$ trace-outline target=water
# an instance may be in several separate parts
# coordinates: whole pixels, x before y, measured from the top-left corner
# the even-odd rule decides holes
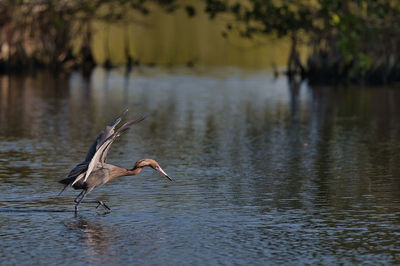
[[[182,265],[239,264],[243,265],[288,264],[400,264],[400,163],[400,105],[400,90],[393,88],[339,88],[311,87],[306,84],[290,87],[284,78],[275,79],[266,71],[249,71],[227,68],[202,70],[143,68],[127,74],[117,69],[107,73],[98,68],[88,80],[78,74],[56,78],[43,72],[31,77],[0,77],[0,264],[88,264]],[[117,179],[91,192],[87,198],[106,201],[113,211],[108,214],[90,204],[82,205],[78,215],[74,216],[72,200],[78,192],[71,190],[57,196],[62,186],[56,182],[66,176],[71,168],[83,159],[91,143],[99,132],[125,108],[129,108],[128,119],[144,114],[149,117],[116,141],[110,151],[108,161],[129,169],[139,158],[154,158],[175,181],[171,182],[147,168],[138,176]]]

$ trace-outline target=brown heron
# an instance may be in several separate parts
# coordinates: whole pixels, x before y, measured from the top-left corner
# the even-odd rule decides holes
[[[115,131],[115,128],[120,121],[122,117],[127,111],[125,112],[105,128],[98,136],[92,145],[84,161],[73,168],[70,172],[67,178],[60,180],[59,182],[65,185],[60,194],[66,189],[71,186],[77,190],[82,190],[80,194],[74,199],[76,212],[78,210],[78,206],[86,195],[96,187],[99,187],[112,180],[115,178],[123,176],[129,176],[139,174],[144,167],[150,167],[159,172],[170,180],[172,180],[159,165],[154,159],[141,159],[135,163],[132,169],[127,169],[106,163],[106,159],[107,153],[115,139],[130,128],[131,126],[144,120],[144,117],[129,121]],[[100,206],[100,205],[109,210],[111,209],[101,201],[94,201],[98,204],[96,208]]]

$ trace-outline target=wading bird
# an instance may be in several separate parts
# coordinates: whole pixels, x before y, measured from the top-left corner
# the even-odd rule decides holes
[[[159,165],[154,159],[142,159],[136,162],[132,169],[127,169],[106,163],[106,159],[107,153],[114,140],[123,133],[128,130],[131,126],[144,120],[144,117],[134,120],[128,122],[115,131],[115,128],[120,121],[122,117],[127,111],[127,109],[123,114],[106,127],[98,136],[92,145],[84,161],[71,170],[67,178],[60,180],[59,182],[65,185],[60,194],[66,189],[71,186],[77,190],[82,190],[80,194],[74,199],[75,205],[75,211],[77,211],[79,205],[87,194],[96,187],[99,187],[112,180],[115,178],[123,176],[129,176],[139,174],[144,167],[150,167],[159,172],[170,180],[172,180]],[[96,208],[100,206],[100,205],[109,210],[111,209],[101,201],[94,201],[98,204]]]

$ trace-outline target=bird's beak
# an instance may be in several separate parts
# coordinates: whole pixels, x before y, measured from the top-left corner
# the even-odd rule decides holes
[[[160,167],[157,169],[155,170],[159,172],[162,174],[171,181],[173,181],[164,170]]]

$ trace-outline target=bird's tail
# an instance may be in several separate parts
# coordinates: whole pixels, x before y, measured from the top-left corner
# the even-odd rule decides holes
[[[59,192],[58,196],[59,196],[69,187],[71,186],[69,185],[65,185],[63,189]]]
[[[58,196],[62,194],[66,189],[70,187],[73,180],[72,181],[70,177],[68,178],[66,178],[59,181],[58,182],[65,185],[63,189],[62,189],[58,195]]]

